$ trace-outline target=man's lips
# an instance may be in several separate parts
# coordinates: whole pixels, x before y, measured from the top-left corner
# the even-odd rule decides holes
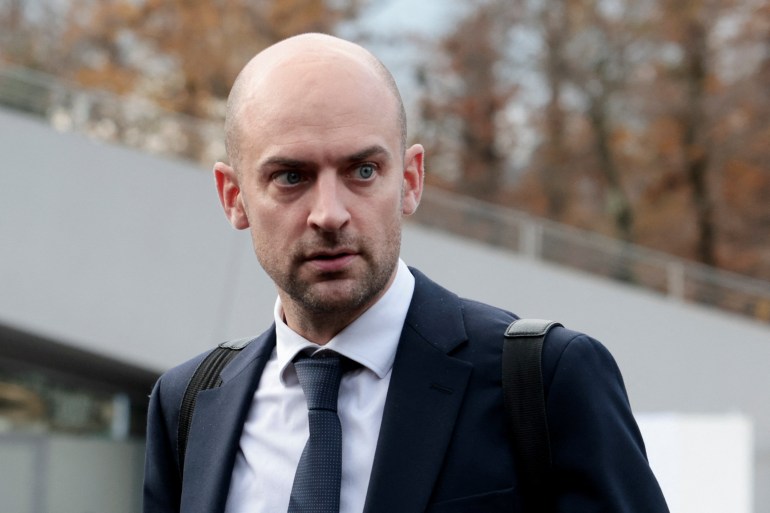
[[[310,254],[305,259],[306,262],[318,270],[324,272],[336,272],[344,270],[359,254],[351,250],[336,250],[334,251],[323,251]]]

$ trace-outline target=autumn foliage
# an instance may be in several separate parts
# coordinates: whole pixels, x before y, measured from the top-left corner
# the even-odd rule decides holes
[[[23,0],[0,0],[4,16],[0,17],[0,26],[8,27],[1,57],[16,63],[47,71],[85,86],[103,89],[123,94],[136,94],[150,98],[162,106],[182,113],[204,118],[222,116],[222,105],[237,74],[247,60],[264,47],[288,36],[309,31],[333,32],[336,23],[355,14],[358,4],[356,0],[333,2],[318,0],[71,0],[65,2],[38,0],[35,8]]]
[[[460,154],[448,164],[456,166],[431,178],[436,184],[702,262],[770,280],[770,11],[766,2],[722,0],[617,0],[555,0],[551,2],[488,0],[481,2],[438,45],[441,57],[420,74],[428,77],[423,109],[430,146]],[[481,102],[487,110],[460,116],[457,110]],[[479,187],[478,167],[488,167],[483,187]],[[485,79],[474,88],[461,86]],[[471,131],[476,137],[457,137]],[[460,84],[450,90],[445,84]]]

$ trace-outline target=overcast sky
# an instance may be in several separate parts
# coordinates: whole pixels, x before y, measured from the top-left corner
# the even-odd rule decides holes
[[[411,0],[376,0],[362,12],[361,18],[354,23],[345,25],[339,31],[339,35],[359,42],[375,53],[394,74],[408,108],[416,99],[414,75],[417,66],[429,58],[427,47],[430,41],[434,41],[449,30],[465,7],[463,2],[440,0],[422,0],[418,3]]]

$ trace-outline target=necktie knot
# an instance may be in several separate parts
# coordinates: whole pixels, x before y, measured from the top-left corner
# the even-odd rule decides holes
[[[323,351],[313,356],[301,354],[295,358],[294,364],[297,375],[307,401],[308,410],[325,410],[336,412],[339,387],[342,374],[341,356],[331,351]]]

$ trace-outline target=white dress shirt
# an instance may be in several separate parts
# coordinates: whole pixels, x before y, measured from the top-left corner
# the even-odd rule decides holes
[[[322,349],[290,329],[283,320],[281,303],[277,299],[275,309],[276,347],[265,367],[241,436],[226,507],[226,513],[278,513],[287,511],[295,471],[308,436],[308,421],[306,401],[291,362],[296,354],[307,348]],[[371,307],[324,346],[361,364],[362,368],[343,375],[338,396],[338,411],[342,428],[342,468],[340,513],[359,513],[363,510],[396,350],[414,288],[414,279],[403,261],[399,260],[396,277],[386,293]]]

